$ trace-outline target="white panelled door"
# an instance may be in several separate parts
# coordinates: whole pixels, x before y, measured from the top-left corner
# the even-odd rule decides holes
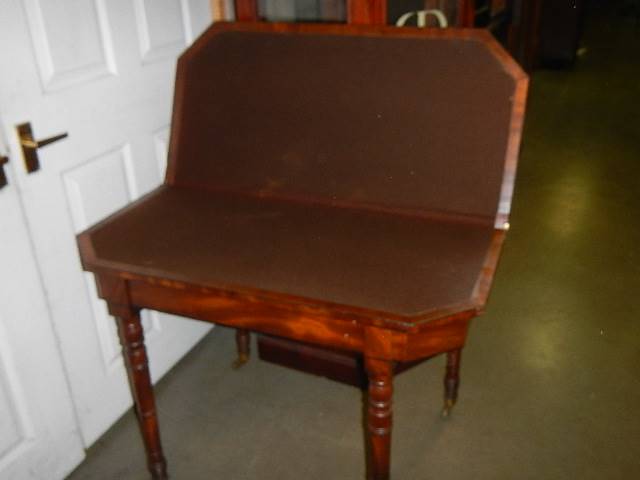
[[[178,54],[210,23],[209,0],[0,0],[0,112],[26,217],[53,324],[57,334],[84,444],[90,445],[132,404],[113,321],[97,298],[92,276],[81,271],[74,235],[157,185],[163,178],[173,89],[175,62]],[[157,380],[203,336],[209,326],[152,312],[143,313],[153,380]],[[38,150],[41,169],[28,175],[22,161],[16,125],[30,121],[35,140],[68,131],[68,138]],[[0,290],[6,288],[3,276]]]
[[[80,435],[77,430],[70,393],[65,380],[64,371],[47,311],[41,284],[31,248],[29,237],[10,166],[5,164],[4,169],[10,181],[0,191],[0,479],[43,480],[63,478],[83,459],[84,453]],[[0,155],[7,152],[0,137]]]

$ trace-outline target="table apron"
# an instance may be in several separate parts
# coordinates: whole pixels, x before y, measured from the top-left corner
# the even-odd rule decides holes
[[[216,294],[204,289],[180,289],[151,284],[143,281],[128,280],[129,300],[133,306],[161,311],[234,328],[240,328],[314,344],[323,345],[350,351],[363,352],[365,327],[355,319],[337,317],[333,312],[304,305],[280,305],[263,301],[257,298],[249,299],[231,294]]]

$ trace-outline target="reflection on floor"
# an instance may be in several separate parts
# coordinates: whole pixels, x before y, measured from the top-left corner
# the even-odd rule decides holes
[[[593,16],[584,43],[588,49],[573,71],[535,73],[510,231],[487,314],[474,322],[463,358],[461,396],[452,417],[444,422],[438,415],[441,404],[443,359],[435,359],[396,378],[393,479],[519,479],[594,479],[637,478],[640,467],[640,302],[640,81],[640,27],[619,17]],[[354,389],[257,361],[236,372],[229,367],[235,352],[231,332],[218,327],[161,382],[157,390],[164,442],[172,478],[183,480],[215,479],[364,479],[360,393]],[[132,412],[128,414],[88,452],[88,458],[69,479],[147,479],[141,443]]]

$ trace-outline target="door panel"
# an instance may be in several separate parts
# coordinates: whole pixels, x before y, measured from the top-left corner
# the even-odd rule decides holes
[[[92,277],[82,272],[75,242],[75,234],[157,186],[163,178],[176,57],[210,20],[207,0],[61,0],[53,3],[42,0],[5,0],[0,18],[0,45],[12,44],[12,48],[0,50],[1,64],[13,66],[0,76],[0,107],[12,152],[21,152],[14,126],[30,120],[36,139],[67,131],[69,138],[39,150],[41,169],[29,176],[22,165],[16,165],[17,178],[51,314],[58,335],[85,445],[90,445],[130,406],[131,400],[113,323],[102,301],[97,299]],[[144,315],[153,380],[157,380],[207,332],[209,325],[146,311]]]
[[[73,225],[76,233],[81,231],[130,202],[133,197],[132,192],[137,189],[130,173],[133,169],[130,145],[125,145],[117,149],[98,156],[62,174]],[[100,344],[105,371],[112,374],[119,368],[120,356],[120,348],[113,323],[107,312],[106,306],[98,297],[92,274],[85,273],[84,278]]]
[[[70,393],[65,379],[63,367],[47,310],[42,287],[33,256],[21,205],[16,192],[15,178],[9,164],[5,169],[10,183],[0,190],[0,479],[57,479],[65,477],[84,457],[81,439],[77,427]],[[0,154],[7,150],[0,143]]]
[[[212,8],[214,8],[213,1],[205,2],[198,0],[180,0],[182,8],[185,32],[185,36],[188,44],[192,43],[210,23],[213,15]]]
[[[145,63],[174,57],[186,47],[186,36],[184,26],[184,21],[181,3],[174,0],[134,0],[135,12],[141,57]]]
[[[153,137],[155,148],[155,152],[157,163],[158,171],[161,178],[164,178],[167,166],[168,148],[170,131],[168,125],[157,130],[153,133]]]
[[[6,463],[20,451],[26,447],[30,436],[33,436],[33,423],[26,408],[24,389],[21,383],[19,375],[15,367],[15,354],[8,341],[9,333],[4,326],[9,323],[0,315],[0,413],[0,433],[0,472],[4,471],[1,463]]]
[[[34,46],[34,51],[45,91],[49,91],[98,78],[102,76],[115,74],[115,66],[104,0],[87,1],[79,0],[61,3],[39,0],[24,0],[24,5]]]

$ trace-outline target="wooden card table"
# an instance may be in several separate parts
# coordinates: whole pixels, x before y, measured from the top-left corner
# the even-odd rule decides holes
[[[393,374],[436,354],[447,353],[445,414],[456,400],[460,352],[465,342],[468,324],[484,307],[507,228],[527,87],[527,77],[489,35],[481,31],[438,31],[376,27],[252,24],[215,24],[182,55],[178,64],[168,170],[163,186],[78,236],[84,269],[94,272],[100,293],[117,323],[152,478],[167,478],[139,312],[145,307],[236,328],[240,365],[249,355],[249,332],[258,332],[263,358],[368,388],[368,477],[376,480],[389,479]]]

